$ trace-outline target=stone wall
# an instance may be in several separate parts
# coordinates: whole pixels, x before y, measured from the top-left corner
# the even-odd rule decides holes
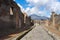
[[[5,28],[10,26],[11,27],[18,28],[22,27],[22,26],[24,23],[24,16],[20,9],[20,7],[16,4],[17,3],[12,0],[0,0],[0,25],[1,23],[0,28],[4,28],[5,26]],[[4,26],[3,27],[3,25],[4,25]]]
[[[53,28],[58,29],[56,30],[60,30],[60,20],[59,16],[60,18],[60,14],[57,14],[54,12],[53,11],[50,19],[50,24],[52,27]]]
[[[12,27],[17,29],[18,28],[22,28],[20,27],[24,28],[22,27],[26,25],[31,25],[32,21],[31,23],[31,17],[30,17],[26,14],[20,11],[22,10],[20,8],[15,1],[11,0],[0,0],[0,25],[1,23],[0,27],[1,29],[1,27],[4,28],[4,27],[7,28],[7,27],[10,28],[11,27],[12,29]],[[5,26],[3,26],[3,25],[4,25]]]
[[[33,24],[31,17],[29,16],[25,13],[23,13],[24,15],[24,22],[26,26],[34,25]]]

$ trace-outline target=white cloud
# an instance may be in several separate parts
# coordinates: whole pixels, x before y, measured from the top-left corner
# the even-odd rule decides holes
[[[28,6],[29,10],[26,11],[28,12],[26,13],[35,14],[47,15],[47,13],[48,9],[50,12],[54,11],[58,13],[59,10],[60,12],[60,2],[57,1],[59,0],[26,0],[26,2],[30,4],[27,4],[34,7],[30,8]],[[42,6],[44,6],[46,8],[42,10],[42,11],[38,9]],[[49,12],[49,14],[50,14],[50,13]],[[49,16],[49,15],[48,14],[48,16]]]
[[[25,11],[27,12],[27,11],[31,10],[30,6],[29,8],[28,6]]]
[[[54,11],[57,13],[59,10],[60,12],[60,2],[59,2],[56,0],[26,0],[26,2],[30,4],[27,4],[30,6],[25,9],[18,3],[18,5],[21,9],[23,13],[25,11],[28,15],[35,14],[45,16],[51,17],[47,14],[47,11],[51,11],[49,12]],[[38,9],[42,6],[46,7],[42,10]],[[29,7],[34,6],[31,8]],[[51,14],[50,12],[49,14]]]
[[[25,12],[29,14],[28,15],[36,14],[37,15],[42,16],[46,15],[46,12],[45,11],[41,11],[36,7],[31,7],[33,8],[27,7],[29,8],[26,8]]]
[[[27,13],[31,15],[32,14],[42,15],[42,16],[46,15],[46,12],[44,11],[45,9],[42,11],[40,11],[39,7],[40,9],[40,6],[47,4],[49,0],[25,0],[30,4],[27,4],[34,7],[30,8],[28,8],[30,7],[26,8],[30,10],[27,10]],[[44,14],[44,12],[45,12],[45,13]]]
[[[48,9],[48,10],[53,11],[55,12],[60,11],[60,2],[54,2],[54,3],[47,5]]]
[[[37,6],[47,5],[45,4],[56,2],[58,0],[26,0],[26,2],[30,4],[27,5],[35,6],[39,7]]]
[[[35,7],[29,8],[31,7],[27,7],[25,11],[27,14],[28,12],[28,15],[34,14],[38,13],[39,10]]]
[[[16,0],[12,0],[14,1]]]
[[[42,5],[46,4],[49,0],[27,0],[25,1],[31,4],[29,5]]]

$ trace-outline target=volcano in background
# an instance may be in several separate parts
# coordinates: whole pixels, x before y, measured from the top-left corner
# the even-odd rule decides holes
[[[33,15],[30,15],[32,20],[43,20],[50,19],[48,17],[44,16],[39,16],[35,14],[31,14]]]

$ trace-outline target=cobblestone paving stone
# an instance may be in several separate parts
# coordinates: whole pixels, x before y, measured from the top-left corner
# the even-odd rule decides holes
[[[51,35],[50,35],[46,32],[42,26],[38,26],[33,29],[26,35],[21,39],[19,40],[54,40],[52,36],[51,38]]]

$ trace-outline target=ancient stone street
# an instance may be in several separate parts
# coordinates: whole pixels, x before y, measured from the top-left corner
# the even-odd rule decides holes
[[[48,35],[50,34],[45,31],[47,30],[44,30],[43,26],[38,26],[33,29],[25,36],[21,39],[19,40],[56,40],[50,35]]]

